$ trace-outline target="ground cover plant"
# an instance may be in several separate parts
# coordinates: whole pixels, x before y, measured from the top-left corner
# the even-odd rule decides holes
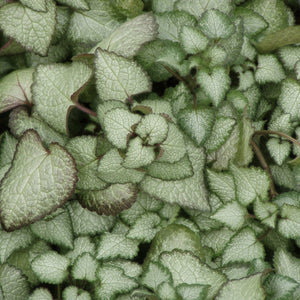
[[[0,111],[1,115],[0,158],[0,299],[62,299],[66,300],[111,299],[245,299],[300,299],[300,108],[300,29],[297,25],[298,1],[268,0],[111,0],[22,0],[18,1],[0,0]]]

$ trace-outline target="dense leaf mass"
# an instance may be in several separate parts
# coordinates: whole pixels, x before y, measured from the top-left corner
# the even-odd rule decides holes
[[[300,299],[300,50],[299,1],[291,0],[21,0],[0,0],[0,291],[0,299],[58,299],[69,300],[142,299],[201,300],[212,299],[279,300]]]

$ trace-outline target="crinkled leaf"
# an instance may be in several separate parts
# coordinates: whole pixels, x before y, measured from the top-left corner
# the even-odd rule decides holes
[[[47,12],[47,1],[45,0],[38,1],[26,0],[20,0],[21,3],[25,6],[32,9],[33,10],[40,12]]]
[[[283,114],[271,119],[268,125],[268,130],[278,131],[284,133],[288,135],[292,135],[294,129],[291,120],[291,115],[289,114]]]
[[[271,156],[278,165],[282,165],[291,152],[291,147],[292,149],[290,142],[286,141],[281,141],[280,139],[276,138],[271,138],[267,141],[266,145],[269,151]]]
[[[222,262],[224,266],[229,263],[238,262],[249,262],[257,258],[264,258],[265,254],[263,245],[258,240],[253,230],[247,227],[240,231],[235,234],[231,239],[224,250],[222,257]]]
[[[279,233],[283,235],[285,237],[295,239],[300,237],[300,232],[299,234],[300,226],[300,221],[299,223],[300,217],[300,208],[291,205],[285,204],[280,208],[280,213],[281,217],[278,223],[278,229]]]
[[[61,3],[61,4],[69,6],[77,10],[89,10],[89,6],[86,0],[57,0],[57,2]]]
[[[183,298],[181,299],[192,300],[203,300],[207,299],[207,295],[209,287],[209,285],[193,284],[187,284],[183,283],[179,285],[178,285],[176,289],[177,293]]]
[[[61,145],[65,145],[67,141],[67,137],[59,133],[53,129],[46,123],[45,123],[37,113],[31,113],[30,115],[26,107],[17,107],[10,113],[9,122],[8,124],[11,132],[15,137],[20,138],[28,129],[32,129],[36,131],[39,135],[44,143],[48,146],[52,143],[56,142]]]
[[[121,13],[129,18],[133,18],[141,14],[142,14],[145,5],[144,2],[141,0],[117,0],[114,4],[115,6]]]
[[[282,62],[286,69],[291,70],[291,71],[294,70],[296,64],[300,59],[300,47],[298,46],[290,45],[292,46],[286,46],[279,49],[278,48],[278,53]]]
[[[178,119],[179,123],[187,135],[190,136],[197,146],[202,146],[209,137],[211,133],[214,122],[214,113],[212,109],[208,108],[199,108],[195,110],[188,108],[180,111],[178,115]]]
[[[23,69],[12,72],[2,78],[0,82],[0,111],[1,113],[21,105],[31,105],[32,101],[32,97],[30,88],[33,82],[32,76],[34,71],[33,67],[27,69]]]
[[[96,272],[98,265],[98,261],[89,253],[84,253],[78,257],[77,258],[74,263],[72,267],[72,276],[74,279],[91,281],[95,281],[96,279]]]
[[[217,106],[218,106],[224,98],[227,91],[228,91],[230,84],[230,78],[225,69],[220,67],[217,67],[211,70],[211,71],[203,69],[199,70],[197,76],[197,80],[204,91],[216,107]]]
[[[96,259],[111,259],[119,257],[120,258],[131,259],[137,255],[138,249],[139,241],[128,238],[123,234],[113,233],[105,233],[101,235],[97,252]]]
[[[52,300],[53,298],[51,294],[48,289],[44,288],[36,288],[33,293],[29,296],[28,300]]]
[[[88,292],[78,288],[79,287],[73,286],[67,286],[69,287],[65,288],[62,294],[63,300],[93,300]]]
[[[97,273],[97,276],[101,283],[96,286],[95,293],[98,299],[112,299],[116,294],[121,293],[125,293],[130,291],[138,286],[138,283],[133,279],[125,275],[123,270],[119,267],[108,265],[104,265],[100,267]]]
[[[176,291],[172,284],[171,284],[168,282],[164,282],[160,284],[157,289],[157,294],[160,300],[161,299],[175,299],[177,298]]]
[[[135,185],[130,183],[126,184],[113,184],[104,190],[86,191],[84,193],[78,194],[79,201],[82,206],[96,212],[101,215],[101,214],[108,215],[116,215],[123,210],[130,208],[136,199],[137,189]]]
[[[270,184],[270,180],[266,172],[261,169],[253,167],[249,168],[239,168],[233,165],[232,164],[230,168],[232,174],[234,178],[236,189],[237,200],[243,205],[247,205],[257,199],[264,201],[268,198],[268,193]]]
[[[7,264],[2,264],[0,267],[0,295],[2,299],[6,299],[23,300],[28,298],[29,294],[29,286],[26,277],[22,274],[20,270],[14,267]]]
[[[261,283],[262,273],[259,273],[254,275],[240,279],[236,280],[232,280],[226,283],[222,288],[218,294],[215,300],[226,300],[228,299],[237,300],[241,299],[250,300],[254,299],[261,300],[265,299],[265,295],[264,290]]]
[[[176,203],[182,206],[196,209],[206,211],[210,209],[207,200],[207,192],[204,183],[204,176],[203,171],[205,160],[204,152],[203,148],[198,148],[188,142],[187,149],[189,158],[192,164],[194,175],[185,179],[172,181],[166,181],[148,176],[140,183],[142,190],[157,198],[172,204]]]
[[[78,104],[77,100],[80,92],[90,79],[92,72],[90,68],[84,64],[79,62],[75,62],[71,64],[40,65],[35,72],[34,77],[35,82],[32,88],[33,99],[36,111],[50,125],[59,132],[66,134],[68,133],[67,122],[70,109]]]
[[[219,289],[226,280],[225,276],[217,271],[212,269],[202,262],[198,257],[194,256],[191,252],[176,249],[171,252],[165,252],[160,255],[160,261],[164,266],[168,268],[172,275],[175,287],[183,283],[190,284],[195,284],[210,285],[208,292],[208,298],[214,297]]]
[[[284,69],[275,56],[271,54],[266,54],[264,55],[258,55],[258,63],[257,68],[255,74],[255,79],[258,83],[263,84],[267,83],[268,82],[273,82],[278,83],[282,81],[285,77]]]
[[[218,39],[222,38],[225,39],[230,37],[235,31],[235,25],[233,24],[228,16],[220,11],[215,9],[209,9],[211,10],[206,10],[202,15],[199,21],[199,26],[201,30],[208,38],[213,39]]]
[[[275,204],[268,202],[264,202],[257,200],[254,203],[254,212],[256,217],[261,220],[262,223],[273,228],[275,228],[275,224],[278,210],[277,206]]]
[[[95,65],[96,69],[95,73],[97,90],[99,95],[102,100],[109,100],[111,99],[123,101],[132,96],[138,94],[151,91],[151,82],[148,76],[142,68],[134,61],[118,55],[112,52],[109,52],[98,48],[95,53]]]
[[[125,275],[132,278],[137,278],[141,275],[142,271],[142,266],[139,264],[138,263],[127,260],[121,259],[115,259],[117,260],[112,260],[105,263],[111,265],[119,267],[123,270]]]
[[[294,121],[299,120],[300,108],[300,84],[295,80],[290,78],[283,81],[281,91],[278,102],[283,111],[291,115],[291,120]]]
[[[68,212],[62,209],[57,211],[52,215],[48,216],[42,220],[39,221],[31,225],[30,227],[33,233],[40,238],[53,244],[66,247],[67,248],[73,248],[73,236],[71,220]]]
[[[57,144],[50,144],[49,150],[45,149],[42,144],[40,138],[35,131],[31,130],[25,132],[18,144],[12,165],[1,182],[0,191],[0,198],[1,216],[4,227],[8,230],[13,230],[40,219],[55,210],[57,207],[62,206],[65,201],[69,199],[74,190],[77,179],[77,170],[73,159],[67,151]]]
[[[218,67],[226,65],[227,55],[227,53],[223,47],[217,44],[213,46],[208,48],[203,54],[203,57],[202,57],[204,65],[210,68]]]
[[[156,16],[156,20],[159,26],[158,31],[159,33],[157,38],[170,40],[174,42],[180,42],[179,36],[182,26],[186,26],[185,25],[193,27],[196,25],[196,19],[191,15],[183,11],[174,11],[170,12],[166,12],[161,14],[157,14]]]
[[[155,213],[148,212],[139,217],[129,230],[126,236],[129,238],[134,239],[145,242],[149,242],[152,240],[159,229],[158,225],[160,224],[161,220],[161,218]]]
[[[54,251],[49,251],[48,253],[42,254],[34,259],[31,264],[34,272],[38,277],[41,282],[53,284],[57,284],[62,283],[68,274],[67,269],[70,263],[70,260],[64,256],[61,255]]]
[[[157,34],[157,25],[154,17],[152,13],[146,13],[138,16],[125,22],[110,35],[101,41],[96,47],[99,47],[104,50],[110,51],[128,58],[132,57],[137,54],[138,51],[143,44],[154,40]]]
[[[212,218],[224,224],[228,227],[233,230],[237,230],[241,228],[243,226],[247,212],[246,208],[241,205],[236,201],[232,201],[234,202],[227,203],[216,211],[212,216]]]
[[[145,173],[141,171],[133,169],[125,168],[123,165],[125,160],[121,156],[117,149],[114,148],[108,151],[101,159],[99,163],[98,170],[98,177],[104,181],[110,183],[137,183],[141,181],[144,177]]]
[[[6,35],[14,39],[27,49],[43,56],[46,56],[53,35],[55,30],[56,20],[56,10],[55,1],[50,0],[46,2],[46,12],[35,11],[18,3],[10,3],[0,8],[0,26]]]

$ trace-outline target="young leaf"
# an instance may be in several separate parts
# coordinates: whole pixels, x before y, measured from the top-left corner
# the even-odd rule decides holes
[[[54,251],[49,251],[48,253],[42,254],[34,259],[31,264],[34,272],[38,277],[41,282],[53,284],[58,284],[62,283],[68,274],[67,269],[70,263],[70,260],[64,256],[61,255]]]
[[[96,85],[99,96],[102,100],[111,100],[109,99],[119,100],[124,102],[131,96],[142,93],[151,91],[151,82],[148,76],[145,72],[136,62],[111,52],[106,51],[98,48],[95,53],[95,65],[96,69],[95,73],[96,79]]]
[[[46,12],[35,11],[18,3],[10,3],[0,8],[0,27],[6,35],[14,39],[27,49],[43,56],[47,56],[48,49],[55,30],[56,20],[56,6],[54,1],[50,0],[46,2]]]
[[[200,52],[205,50],[209,42],[209,39],[197,28],[190,26],[183,26],[181,30],[179,35],[180,41],[184,50],[189,54],[196,54]]]
[[[65,203],[70,197],[74,190],[77,179],[77,170],[73,159],[67,151],[57,144],[50,144],[49,150],[45,149],[42,144],[40,138],[35,131],[31,130],[25,132],[18,144],[12,165],[1,182],[0,189],[0,203],[1,213],[0,213],[5,230],[14,230],[28,224],[40,219]]]
[[[203,148],[196,148],[190,141],[187,145],[187,149],[188,155],[193,167],[193,171],[194,175],[190,177],[181,180],[169,181],[162,180],[157,178],[153,178],[147,175],[140,184],[141,188],[147,193],[148,193],[154,197],[172,204],[176,203],[182,206],[197,209],[202,211],[206,211],[210,209],[207,200],[207,192],[204,183],[203,171],[205,158]]]
[[[276,138],[271,138],[267,141],[266,145],[270,153],[270,154],[276,163],[280,166],[281,166],[289,155],[291,151],[291,146],[290,142],[286,141],[281,141],[280,139]]]
[[[230,168],[232,174],[234,178],[236,189],[237,200],[243,205],[247,205],[257,199],[264,201],[268,198],[268,194],[270,182],[270,180],[266,172],[260,169],[254,167],[245,169],[246,168],[239,168],[233,165],[232,164]]]
[[[177,299],[176,291],[172,284],[171,284],[168,282],[164,282],[159,285],[157,290],[157,294],[160,300],[161,299]]]
[[[176,249],[171,252],[165,252],[160,255],[160,261],[164,266],[168,268],[172,275],[173,281],[175,287],[183,283],[189,284],[193,284],[210,285],[208,292],[208,298],[213,298],[216,294],[219,289],[226,280],[225,276],[217,271],[212,269],[202,262],[198,257],[194,256],[191,252]]]
[[[75,286],[67,286],[69,287],[65,288],[62,294],[63,300],[92,300],[91,296],[90,295],[87,291],[82,290]]]
[[[224,250],[222,258],[222,264],[224,265],[235,262],[249,262],[256,258],[264,258],[264,254],[265,255],[263,246],[257,239],[253,230],[247,227],[240,231],[235,234],[231,239]]]
[[[254,212],[256,217],[261,220],[262,223],[270,227],[275,228],[275,224],[278,211],[278,210],[277,206],[273,203],[268,202],[264,202],[257,200],[254,203]]]
[[[228,16],[220,11],[215,9],[209,9],[211,10],[206,10],[202,15],[199,21],[199,26],[201,30],[208,38],[217,40],[222,38],[223,39],[229,38],[235,31],[235,25],[233,24]]]
[[[28,300],[42,300],[40,299],[47,300],[53,300],[53,298],[51,294],[48,289],[44,288],[36,288],[33,293],[29,296]]]
[[[254,275],[236,280],[232,280],[228,282],[222,287],[217,296],[215,300],[225,300],[229,299],[236,300],[243,299],[248,300],[257,299],[264,299],[265,297],[264,288],[263,290],[261,280],[262,276],[262,272]]]
[[[59,132],[66,134],[68,133],[67,122],[70,109],[78,104],[77,100],[80,92],[89,80],[92,74],[92,70],[84,64],[79,62],[74,62],[71,64],[63,64],[39,65],[34,75],[35,84],[32,86],[33,100],[37,113],[51,126]]]
[[[190,136],[197,146],[203,145],[210,135],[214,124],[214,113],[212,109],[208,108],[199,108],[195,110],[193,109],[187,108],[180,111],[178,115],[178,121],[181,126],[187,135]]]
[[[255,80],[261,84],[264,84],[268,82],[273,82],[278,83],[282,81],[285,77],[284,69],[275,56],[271,54],[267,54],[263,55],[258,55],[258,63],[257,68],[255,74]]]
[[[138,247],[139,241],[127,238],[124,234],[110,233],[105,233],[101,235],[96,258],[99,259],[112,259],[118,257],[128,259],[135,257],[138,251]]]
[[[139,264],[128,260],[120,259],[116,259],[118,260],[114,260],[106,262],[106,265],[110,265],[119,267],[123,270],[125,275],[132,278],[137,278],[141,275],[142,271],[142,266]]]
[[[218,106],[224,98],[226,93],[229,88],[230,84],[230,78],[225,69],[221,67],[216,67],[211,70],[211,71],[203,69],[199,70],[197,76],[197,80],[204,91],[216,107],[217,106]]]
[[[33,67],[27,69],[23,69],[12,72],[2,78],[0,82],[0,112],[2,113],[18,106],[22,105],[26,105],[31,106],[32,104],[32,97],[30,88],[33,82],[32,76],[34,71]]]
[[[176,289],[177,293],[183,298],[181,299],[192,300],[203,300],[207,299],[207,295],[209,287],[209,285],[193,284],[189,284],[183,283],[179,285],[178,285]]]
[[[101,49],[109,51],[125,57],[130,58],[136,55],[142,45],[155,39],[157,35],[157,25],[155,21],[154,15],[151,13],[147,13],[138,16],[125,22],[110,35],[104,39],[98,44],[94,48],[100,47]]]
[[[278,53],[282,62],[286,69],[291,70],[291,71],[294,70],[296,63],[299,61],[300,57],[300,47],[298,46],[290,45],[292,46],[288,46],[282,47],[278,49]]]
[[[23,6],[25,6],[32,9],[33,10],[40,12],[47,12],[47,5],[46,0],[39,1],[25,0],[20,0],[21,4],[22,2]]]
[[[280,208],[280,212],[281,218],[278,223],[278,232],[284,236],[285,237],[295,239],[300,237],[300,232],[299,234],[300,226],[300,222],[299,224],[300,216],[300,208],[291,205],[285,204]]]
[[[96,279],[96,272],[98,265],[98,261],[89,253],[84,253],[78,257],[77,258],[73,264],[71,273],[73,278],[79,280],[95,281]]]
[[[112,299],[116,294],[121,293],[125,293],[130,291],[138,286],[138,283],[133,279],[125,275],[123,270],[119,267],[108,265],[104,265],[98,269],[97,276],[100,281],[100,284],[97,284],[95,292],[97,299]]]
[[[246,208],[241,205],[236,201],[232,201],[234,202],[227,203],[216,211],[211,217],[212,218],[224,224],[228,227],[233,230],[237,230],[241,228],[243,226],[247,212]]]
[[[33,233],[40,238],[53,244],[66,247],[67,248],[73,248],[73,236],[71,220],[69,215],[67,211],[62,209],[60,209],[51,215],[31,225],[30,227]]]
[[[14,267],[7,264],[2,264],[0,267],[0,297],[3,299],[8,299],[23,300],[28,298],[29,294],[29,286],[25,276],[23,275],[22,274],[20,270]]]

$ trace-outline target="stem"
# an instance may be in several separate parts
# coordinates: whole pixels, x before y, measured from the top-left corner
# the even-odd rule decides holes
[[[93,111],[88,108],[85,107],[78,103],[76,103],[76,107],[83,112],[84,112],[94,117],[98,117],[97,116],[96,112]]]
[[[251,145],[256,155],[259,160],[261,165],[266,172],[267,172],[270,179],[270,194],[271,198],[273,198],[278,195],[277,191],[276,191],[274,182],[272,174],[268,164],[267,163],[263,155],[255,141],[253,139],[254,134],[255,136],[255,132],[250,140]]]

